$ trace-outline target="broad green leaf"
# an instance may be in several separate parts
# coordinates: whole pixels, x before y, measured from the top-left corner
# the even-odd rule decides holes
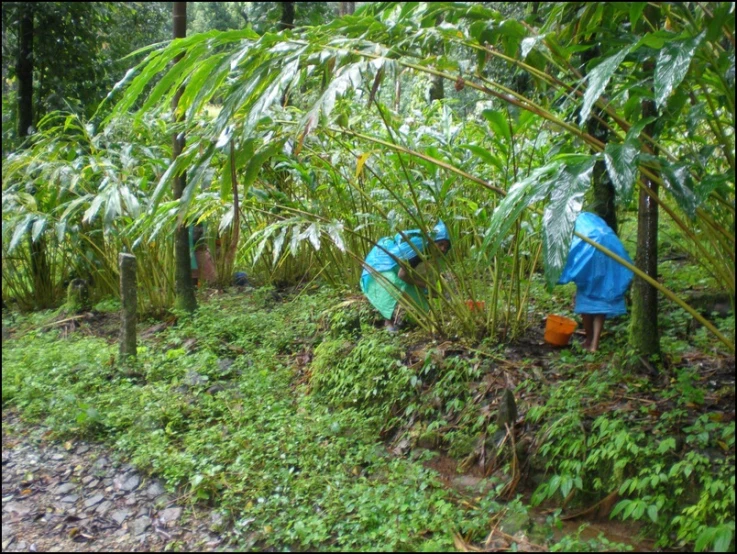
[[[562,496],[565,498],[567,498],[573,487],[573,481],[570,476],[564,476],[561,480],[561,484],[560,488]]]
[[[643,12],[647,2],[631,2],[630,7],[629,16],[631,28],[635,29],[638,22]]]
[[[88,223],[94,219],[103,203],[106,199],[105,195],[101,193],[95,196],[89,208],[85,212],[83,216],[83,222]]]
[[[342,223],[338,223],[327,226],[327,230],[329,235],[331,239],[341,252],[346,252],[346,248],[341,234],[343,227]]]
[[[696,552],[700,552],[704,551],[713,540],[716,532],[715,528],[707,528],[703,530],[697,538],[695,542],[694,549]]]
[[[501,171],[505,170],[500,159],[485,148],[481,147],[477,145],[465,144],[460,146],[467,149],[478,156],[480,158],[486,163],[495,167]]]
[[[667,43],[677,39],[678,35],[673,32],[665,30],[659,30],[654,32],[645,34],[638,42],[632,50],[636,50],[643,46],[659,50]]]
[[[16,248],[20,241],[26,233],[27,229],[35,217],[31,214],[27,214],[20,223],[16,225],[9,247],[9,251],[12,252]]]
[[[243,182],[244,191],[249,189],[255,181],[264,163],[273,156],[277,154],[282,147],[284,141],[278,141],[268,145],[256,153],[248,162],[245,176]]]
[[[143,115],[165,95],[169,93],[173,95],[176,90],[192,68],[193,65],[200,61],[200,56],[206,49],[205,45],[201,45],[200,48],[195,48],[186,53],[184,57],[175,64],[159,81],[149,95],[137,113],[136,122],[140,122]]]
[[[690,218],[694,221],[696,214],[696,209],[699,205],[699,201],[694,192],[695,186],[689,170],[689,166],[684,163],[671,164],[661,159],[661,169],[662,177],[667,189],[674,197],[682,211]]]
[[[732,522],[731,528],[728,523],[717,527],[714,538],[714,552],[728,552],[734,536],[734,522]]]
[[[319,229],[316,223],[311,223],[302,235],[307,237],[315,250],[320,250],[320,234]]]
[[[656,505],[650,505],[647,509],[647,513],[649,517],[653,523],[657,523],[658,517],[658,509]]]
[[[592,156],[585,162],[565,167],[559,174],[550,192],[550,199],[543,216],[543,256],[547,286],[551,289],[556,284],[565,266],[576,220],[582,208],[584,194],[590,186],[596,157]]]
[[[278,260],[287,234],[288,228],[285,226],[281,231],[274,242],[273,249],[273,254],[272,265],[275,266]]]
[[[31,237],[33,242],[37,241],[43,232],[46,226],[47,222],[45,218],[42,217],[35,220],[32,227]]]
[[[695,52],[704,37],[705,33],[703,32],[698,35],[689,39],[670,42],[663,47],[659,53],[655,70],[654,89],[656,106],[660,108],[674,89],[678,86],[686,75]]]
[[[632,47],[622,48],[620,52],[608,58],[592,69],[587,78],[589,84],[584,95],[583,107],[581,108],[580,121],[581,125],[588,119],[592,107],[604,91],[610,79],[624,59],[629,53]]]
[[[637,160],[639,149],[636,145],[636,141],[632,141],[621,144],[608,143],[604,152],[604,157],[606,168],[614,186],[618,203],[622,204],[628,201],[636,178],[638,169]]]
[[[67,225],[65,221],[60,221],[62,222],[58,222],[55,226],[55,230],[57,239],[58,242],[62,242],[64,238],[64,236],[66,232],[66,225]]]
[[[631,504],[633,502],[630,500],[626,499],[621,501],[615,506],[610,515],[611,520]]]
[[[218,228],[218,233],[222,233],[232,224],[234,217],[235,211],[233,206],[223,215],[220,221]]]
[[[511,140],[512,133],[508,122],[506,113],[500,111],[488,110],[484,110],[483,115],[489,124],[493,132],[497,135],[501,136],[507,141]]]
[[[512,186],[506,196],[497,207],[492,215],[483,245],[484,250],[489,259],[494,257],[506,236],[519,217],[521,213],[531,205],[545,198],[550,188],[555,184],[557,175],[561,171],[559,162],[535,169],[530,176]]]

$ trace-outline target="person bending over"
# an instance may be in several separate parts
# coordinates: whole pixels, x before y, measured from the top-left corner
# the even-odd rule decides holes
[[[400,297],[425,312],[429,309],[426,297],[426,282],[413,270],[423,261],[422,256],[427,253],[428,243],[421,230],[416,229],[399,233],[393,237],[384,237],[380,239],[365,259],[360,285],[363,292],[372,305],[381,313],[385,320],[385,328],[391,332],[396,332],[395,313]],[[444,254],[449,250],[451,245],[447,228],[441,220],[428,234],[440,251]]]

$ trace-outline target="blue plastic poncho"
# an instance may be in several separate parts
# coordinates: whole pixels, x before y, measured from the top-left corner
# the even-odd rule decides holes
[[[389,271],[398,266],[399,261],[409,260],[424,252],[426,247],[426,242],[422,233],[418,228],[397,234],[393,237],[385,237],[380,239],[377,244],[369,253],[364,263],[364,269],[361,277],[362,281],[370,274],[365,266],[369,266],[377,272]],[[448,227],[440,220],[429,234],[434,241],[449,240]]]
[[[367,256],[361,278],[361,289],[371,303],[382,315],[387,320],[391,319],[400,297],[404,297],[418,310],[425,311],[429,309],[426,298],[426,292],[415,285],[407,283],[398,277],[398,267],[400,262],[410,260],[425,252],[427,246],[425,238],[420,230],[411,230],[403,233],[399,233],[393,237],[385,237],[379,240],[376,245]],[[449,240],[448,230],[441,220],[428,235],[435,241],[444,239]]]
[[[608,316],[620,315],[626,313],[624,296],[633,278],[633,272],[576,236],[574,234],[566,265],[559,280],[560,285],[573,281],[577,286],[575,313],[588,314],[604,314]],[[595,214],[583,212],[578,217],[575,224],[575,231],[613,252],[630,263],[633,263],[619,239],[605,221]]]

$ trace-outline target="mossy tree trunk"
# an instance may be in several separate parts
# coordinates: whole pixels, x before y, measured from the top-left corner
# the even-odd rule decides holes
[[[639,356],[645,359],[660,355],[660,347],[658,317],[658,291],[651,285],[636,277],[633,282],[632,307],[632,314],[630,327],[629,342]],[[635,265],[653,279],[657,279],[658,259],[658,203],[642,188],[639,193],[637,247]],[[653,99],[645,99],[642,103],[642,118],[657,116],[657,108]],[[654,197],[658,194],[658,184],[642,174],[641,181]],[[645,10],[645,18],[654,22],[659,16],[659,8],[649,5]],[[643,63],[644,75],[654,75],[655,62],[652,58]],[[645,127],[646,134],[654,137],[656,133],[654,122]],[[656,155],[658,152],[649,152]]]
[[[175,287],[176,297],[175,304],[177,309],[193,312],[197,309],[197,303],[191,271],[191,266],[188,229],[183,222],[177,224],[175,232]],[[186,34],[186,2],[173,2],[173,20],[174,38],[184,38]],[[173,188],[174,199],[180,199],[186,186],[186,173],[182,173],[174,177]],[[177,158],[184,148],[185,142],[184,132],[173,136],[173,161]],[[172,101],[173,112],[176,114],[179,99],[183,92],[183,88],[179,88]],[[177,63],[182,59],[183,55],[179,55],[174,62]],[[184,118],[183,114],[178,117],[181,122]]]

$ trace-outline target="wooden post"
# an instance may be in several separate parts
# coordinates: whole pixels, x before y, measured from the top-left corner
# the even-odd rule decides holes
[[[136,358],[137,342],[136,334],[137,314],[137,290],[136,259],[134,255],[125,253],[120,253],[119,258],[120,288],[122,309],[121,314],[120,359],[123,363],[131,357]]]

